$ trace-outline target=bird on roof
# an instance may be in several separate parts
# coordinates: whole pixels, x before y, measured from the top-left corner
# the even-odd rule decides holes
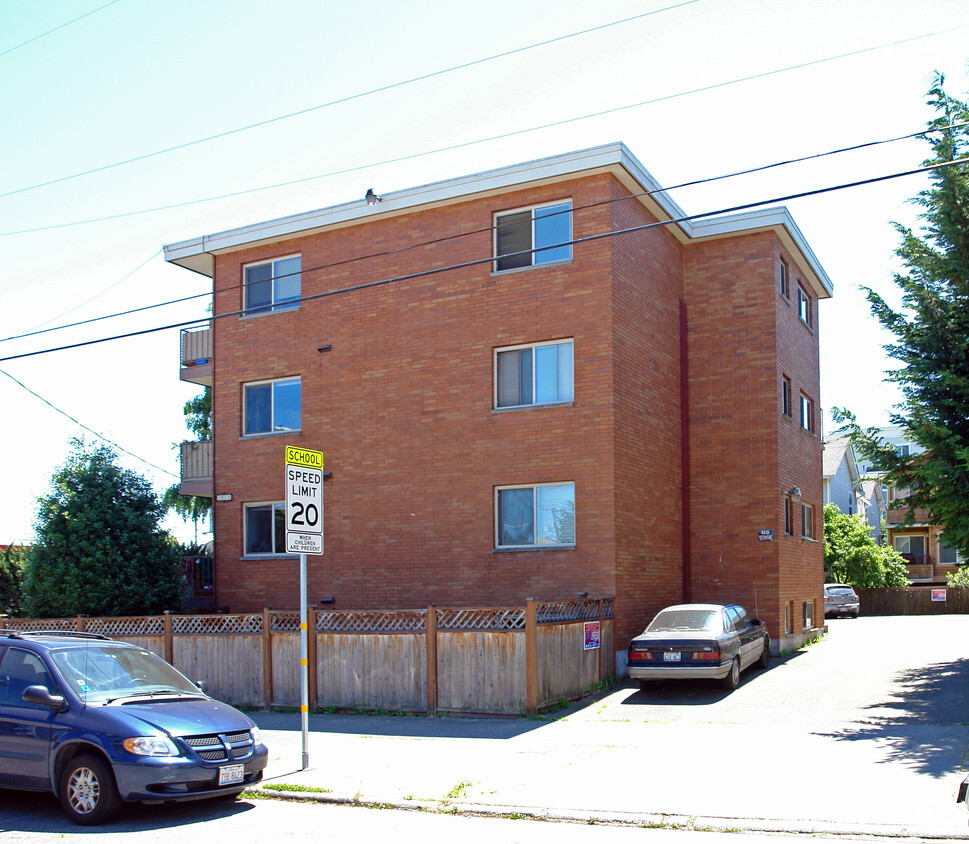
[[[381,201],[381,197],[374,193],[373,189],[369,188],[366,193],[365,198],[368,205],[374,205]]]

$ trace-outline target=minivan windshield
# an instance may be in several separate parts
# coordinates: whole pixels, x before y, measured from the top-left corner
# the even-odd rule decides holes
[[[132,696],[149,698],[154,695],[167,693],[201,695],[199,689],[180,673],[153,653],[139,648],[119,647],[104,643],[92,643],[52,650],[50,657],[66,685],[86,702],[109,702],[115,699]]]

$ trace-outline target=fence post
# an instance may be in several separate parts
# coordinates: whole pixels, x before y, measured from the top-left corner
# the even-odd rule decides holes
[[[538,677],[537,654],[537,616],[535,598],[526,598],[526,627],[525,631],[526,645],[526,712],[530,715],[536,714],[538,707]]]
[[[602,599],[597,599],[597,613],[599,636],[598,661],[598,679],[600,683],[604,680],[603,662],[604,638],[602,604]]]
[[[76,618],[76,632],[85,632],[85,621],[84,616],[79,614]]]
[[[317,706],[317,660],[316,607],[310,606],[307,613],[307,621],[308,625],[307,638],[308,680],[309,687],[308,692],[308,703],[309,711],[313,712]]]
[[[270,608],[264,608],[262,629],[263,635],[263,663],[264,685],[264,707],[267,711],[271,710],[273,694],[272,657],[272,640],[271,633],[272,617]]]
[[[432,717],[437,714],[438,696],[437,626],[436,621],[436,605],[430,604],[427,609],[425,630],[426,650],[426,692],[427,714]]]
[[[165,610],[163,618],[163,642],[164,658],[170,665],[174,665],[173,638],[173,618],[170,610]]]

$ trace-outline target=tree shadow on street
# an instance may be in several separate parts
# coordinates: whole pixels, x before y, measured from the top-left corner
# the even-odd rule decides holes
[[[889,748],[884,761],[907,766],[917,772],[941,778],[953,774],[953,760],[961,760],[969,741],[969,709],[965,708],[969,685],[969,659],[960,659],[952,662],[938,663],[900,672],[896,675],[893,693],[883,701],[872,703],[865,707],[868,717],[865,723],[828,733],[816,733],[840,741],[867,741],[878,742]]]

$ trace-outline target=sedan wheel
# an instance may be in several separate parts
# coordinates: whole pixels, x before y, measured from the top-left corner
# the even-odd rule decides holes
[[[93,825],[102,823],[110,818],[117,810],[120,800],[110,767],[99,757],[92,755],[79,755],[68,763],[60,778],[59,796],[64,811],[73,822],[82,825]]]
[[[738,687],[740,679],[740,662],[739,657],[732,662],[729,673],[723,678],[721,682],[724,688],[732,691]]]
[[[763,650],[757,664],[760,669],[767,669],[769,664],[770,648],[770,641],[769,636],[765,636]]]

